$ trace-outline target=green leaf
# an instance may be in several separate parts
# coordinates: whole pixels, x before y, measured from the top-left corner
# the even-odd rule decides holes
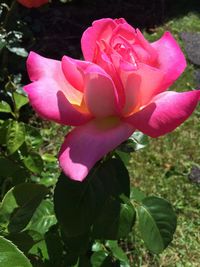
[[[52,225],[56,224],[57,221],[54,213],[54,209],[53,204],[51,201],[47,200],[43,200],[37,208],[34,214],[26,228],[26,229],[35,231],[42,234],[45,234],[49,229]]]
[[[30,153],[30,154],[23,158],[23,162],[27,169],[32,172],[38,174],[40,174],[43,170],[43,161],[40,155],[36,153]]]
[[[136,151],[141,149],[148,145],[148,136],[143,134],[142,132],[136,131],[129,137],[129,139],[121,144],[117,149],[117,150],[122,151],[128,153]]]
[[[136,187],[132,187],[131,190],[130,198],[136,201],[140,202],[146,197],[144,193],[137,188]]]
[[[27,145],[28,147],[29,145],[32,149],[36,149],[39,148],[43,141],[42,136],[40,134],[39,130],[36,128],[32,126],[25,124],[25,128],[26,132],[25,141]]]
[[[24,143],[25,139],[25,128],[23,123],[19,123],[16,121],[10,121],[7,132],[7,139],[6,137],[7,148],[9,152],[9,154],[12,154]]]
[[[28,259],[25,256],[13,243],[6,239],[2,237],[0,237],[0,266],[9,267],[15,267],[13,266],[20,267],[30,267],[32,266]]]
[[[8,50],[13,53],[19,56],[23,57],[27,57],[28,56],[28,52],[23,48],[19,47],[15,47],[7,46]]]
[[[143,239],[148,249],[152,252],[157,254],[162,252],[168,245],[172,240],[174,232],[175,232],[177,219],[172,207],[169,202],[161,198],[151,196],[143,199],[141,205],[137,207],[138,218],[139,222],[139,228]]]
[[[18,111],[19,109],[20,111],[20,108],[28,103],[29,101],[27,97],[23,95],[16,92],[15,93],[14,91],[13,96],[15,103],[15,105]]]
[[[134,225],[135,219],[135,210],[131,203],[122,203],[117,199],[109,198],[105,203],[97,218],[94,223],[93,228],[93,237],[97,239],[107,239],[116,240],[120,238],[125,238],[131,230],[133,225]]]
[[[91,257],[91,259],[92,267],[100,267],[104,264],[103,263],[107,257],[108,255],[108,253],[107,252],[102,250],[103,251],[94,252]]]
[[[6,139],[8,126],[10,122],[10,120],[7,120],[3,122],[0,126],[0,144],[2,145],[6,145]]]
[[[130,265],[129,266],[129,261],[127,256],[120,246],[119,246],[117,241],[112,241],[110,240],[106,242],[106,246],[110,248],[111,251],[113,256],[120,261],[126,263],[126,266],[129,267]]]
[[[1,102],[0,100],[0,112],[11,113],[12,113],[12,110],[9,104],[6,102],[2,100]]]
[[[0,208],[0,220],[7,228],[9,232],[19,232],[24,229],[29,222],[33,215],[36,209],[44,197],[48,193],[48,189],[44,186],[36,184],[32,184],[24,183],[25,184],[20,184],[12,188],[7,192],[2,201]]]
[[[123,163],[120,159],[110,159],[100,164],[94,169],[90,173],[86,179],[82,182],[76,182],[71,180],[62,173],[56,186],[54,196],[55,210],[58,221],[62,226],[66,236],[78,236],[88,232],[94,220],[107,198],[111,195],[115,197],[121,194],[129,195],[129,177],[128,172]]]

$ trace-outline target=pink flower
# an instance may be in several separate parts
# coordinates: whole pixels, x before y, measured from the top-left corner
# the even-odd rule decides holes
[[[123,19],[103,19],[94,22],[92,26],[85,31],[82,38],[82,49],[86,61],[75,60],[64,55],[61,62],[43,57],[31,52],[28,58],[27,65],[29,75],[32,82],[24,88],[33,107],[41,117],[66,125],[76,126],[65,138],[59,154],[59,160],[61,168],[71,179],[81,181],[86,177],[89,171],[94,165],[99,160],[107,153],[115,148],[124,141],[137,129],[152,137],[158,137],[172,131],[182,123],[191,115],[197,104],[200,96],[200,90],[179,93],[166,90],[179,76],[185,68],[186,64],[184,56],[176,42],[168,31],[161,39],[151,44],[145,39],[139,30],[135,30]]]
[[[40,7],[40,6],[45,4],[49,2],[49,0],[17,0],[17,2],[18,2],[24,6],[28,8],[36,8]]]

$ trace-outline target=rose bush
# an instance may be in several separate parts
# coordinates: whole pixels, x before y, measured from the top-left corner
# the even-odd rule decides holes
[[[77,60],[64,56],[61,61],[45,58],[33,52],[28,56],[27,67],[31,83],[24,88],[28,95],[31,105],[41,117],[66,125],[76,126],[65,138],[59,154],[59,161],[64,173],[74,180],[82,181],[97,161],[124,141],[137,129],[152,137],[158,137],[172,131],[190,116],[198,103],[200,94],[200,90],[179,93],[170,91],[166,91],[185,69],[186,63],[184,56],[180,48],[170,33],[166,32],[160,40],[150,44],[143,36],[140,31],[133,28],[123,19],[102,19],[94,22],[92,26],[84,32],[81,42],[85,61]]]
[[[28,8],[37,8],[49,2],[49,0],[17,0],[19,3]]]

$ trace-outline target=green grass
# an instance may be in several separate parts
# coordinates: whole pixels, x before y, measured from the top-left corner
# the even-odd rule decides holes
[[[186,267],[195,267],[199,266],[200,234],[200,222],[199,215],[200,205],[199,198],[200,200],[199,186],[189,181],[188,176],[192,166],[200,164],[200,107],[198,107],[191,117],[181,126],[173,132],[163,137],[156,139],[150,139],[150,145],[143,150],[133,153],[129,168],[132,180],[132,185],[138,187],[148,195],[157,195],[169,200],[173,205],[178,217],[178,226],[172,244],[160,255],[155,257],[149,255],[139,237],[137,237],[137,248],[133,255],[133,266],[145,266]],[[162,27],[157,28],[152,35],[145,33],[146,38],[152,41],[158,39],[164,31],[169,30],[176,38],[184,50],[183,43],[180,37],[180,32],[185,31],[200,31],[200,18],[198,14],[189,13],[187,16],[169,21]],[[193,74],[194,66],[188,62],[187,69],[171,89],[178,91],[183,91],[195,89],[195,83]]]

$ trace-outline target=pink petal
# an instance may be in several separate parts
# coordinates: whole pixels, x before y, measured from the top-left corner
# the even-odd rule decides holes
[[[28,58],[27,63],[27,67],[30,79],[35,82],[24,87],[24,89],[27,93],[31,104],[36,111],[41,117],[55,121],[62,124],[77,125],[84,123],[90,119],[91,115],[83,112],[79,112],[77,108],[81,109],[81,105],[83,96],[82,93],[72,87],[67,81],[62,73],[61,64],[59,61],[48,59],[41,56],[35,53],[31,52]]]
[[[90,113],[92,114],[96,117],[105,117],[119,114],[120,111],[118,101],[118,95],[114,84],[112,80],[109,75],[108,75],[98,66],[93,65],[90,67],[88,67],[85,73],[85,85],[84,100]]]
[[[68,175],[71,179],[79,181],[83,181],[92,167],[94,166],[96,162],[102,158],[107,153],[115,148],[124,141],[134,132],[134,128],[130,124],[122,122],[117,118],[109,118],[102,120],[94,120],[82,126],[80,126],[72,130],[66,137],[59,154],[59,159],[60,165],[66,175]]]
[[[194,90],[196,91],[181,92],[183,93],[171,92],[171,91],[159,94],[154,98],[150,104],[140,111],[136,113],[129,117],[126,121],[132,124],[135,128],[152,137],[157,137],[168,133],[172,131],[187,119],[191,115],[195,108],[198,103],[200,95],[200,90]]]
[[[111,39],[113,29],[116,27],[117,24],[118,23],[113,20],[109,18],[107,18],[103,19],[97,20],[92,23],[92,26],[87,29],[83,34],[81,40],[81,44],[82,50],[84,57],[85,60],[89,61],[93,61],[93,60],[95,53],[96,46],[96,42],[102,40],[102,39],[109,42],[110,37]]]
[[[137,107],[141,107],[149,103],[150,100],[156,95],[160,92],[164,75],[163,72],[157,69],[152,67],[145,64],[140,63],[137,65],[138,69],[134,71],[127,71],[122,69],[124,68],[121,68],[121,73],[120,75],[125,89],[126,99],[126,104],[123,111],[124,114],[131,113]]]
[[[65,56],[62,59],[62,69],[65,76],[67,80],[73,87],[82,92],[84,91],[84,75],[83,73],[86,68],[92,63],[84,61],[72,59],[72,58]]]
[[[82,113],[80,112],[70,104],[62,90],[56,80],[47,78],[43,78],[36,82],[34,82],[24,87],[24,89],[28,95],[29,101],[33,108],[41,117],[45,119],[54,121],[61,124],[74,126],[83,124],[91,119],[92,115]]]
[[[163,82],[163,87],[168,88],[180,75],[184,70],[186,66],[186,61],[184,55],[181,50],[178,44],[171,34],[170,32],[165,32],[165,34],[157,41],[151,44],[154,49],[158,52],[158,65],[159,69],[160,69],[166,73],[165,78]]]

